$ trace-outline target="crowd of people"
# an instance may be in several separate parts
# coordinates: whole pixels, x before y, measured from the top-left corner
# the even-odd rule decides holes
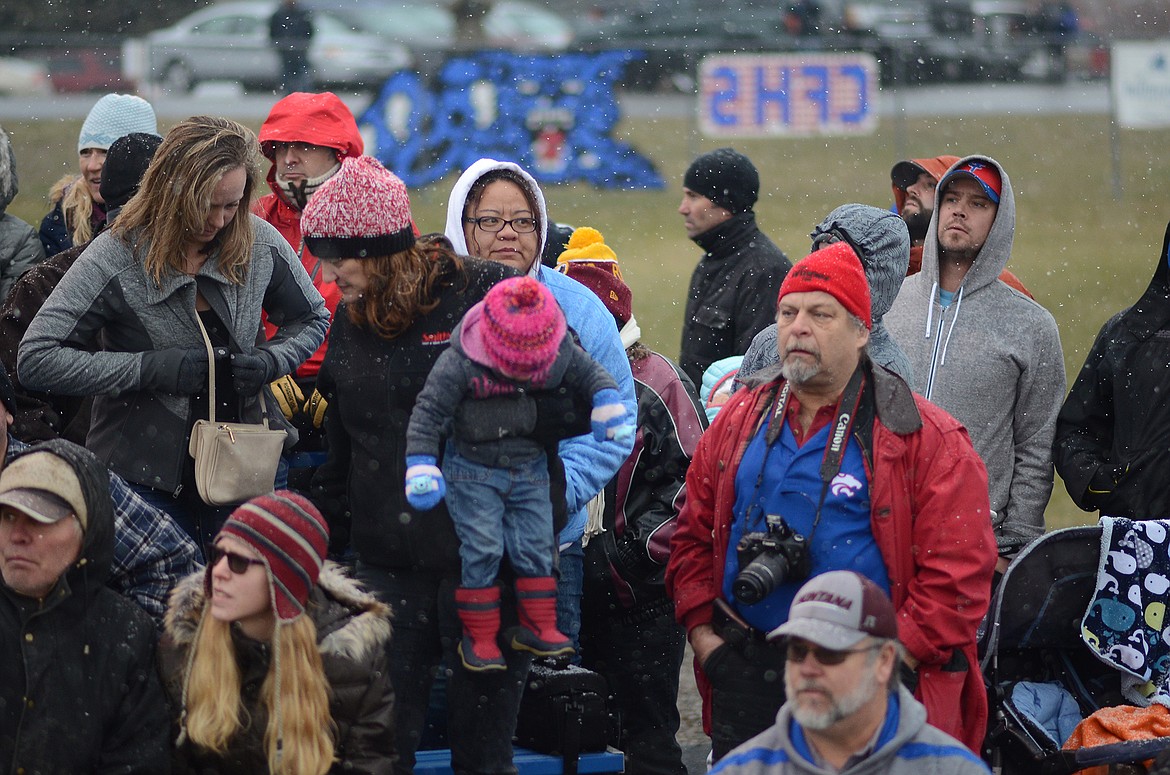
[[[1056,321],[1009,270],[1016,206],[1008,170],[986,154],[902,160],[891,169],[893,209],[845,202],[812,228],[810,251],[793,264],[756,223],[759,170],[729,147],[698,155],[681,176],[684,231],[703,251],[688,288],[677,364],[643,341],[617,253],[596,228],[555,229],[541,184],[518,163],[480,158],[453,183],[442,230],[416,223],[405,184],[365,151],[353,114],[333,93],[292,92],[275,104],[258,134],[227,118],[194,115],[160,135],[152,106],[134,95],[104,95],[85,119],[78,142],[78,173],[56,184],[40,231],[7,214],[0,221],[0,418],[0,742],[0,760],[9,772],[413,773],[418,751],[444,741],[455,773],[515,773],[513,735],[533,660],[589,667],[607,680],[613,742],[634,775],[687,775],[678,741],[678,677],[689,641],[715,772],[986,772],[980,756],[989,713],[976,639],[1000,575],[1041,534],[1056,467],[1080,507],[1141,520],[1163,516],[1164,402],[1152,400],[1170,381],[1170,229],[1147,294],[1105,325],[1069,395]],[[205,421],[272,424],[287,433],[281,462],[266,493],[224,506],[200,490],[191,434]],[[15,152],[0,129],[0,202],[17,195]]]

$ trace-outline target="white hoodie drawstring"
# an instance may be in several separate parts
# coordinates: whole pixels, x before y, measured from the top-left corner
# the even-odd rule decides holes
[[[924,338],[930,338],[931,334],[931,328],[934,302],[936,297],[936,293],[938,289],[938,284],[936,281],[932,286],[930,297],[928,301],[928,315],[926,319]]]
[[[954,314],[941,350],[939,366],[945,366],[945,358],[948,345],[960,312],[961,304],[963,296],[963,286],[960,286],[955,299],[955,307]]]

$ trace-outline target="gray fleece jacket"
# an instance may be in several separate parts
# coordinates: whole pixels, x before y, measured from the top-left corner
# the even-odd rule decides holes
[[[847,204],[835,208],[809,235],[815,240],[818,236],[835,232],[850,242],[858,253],[870,287],[872,326],[867,351],[872,361],[885,367],[909,382],[911,373],[910,362],[890,335],[882,319],[898,294],[909,263],[910,239],[906,225],[898,215],[890,211],[862,204]],[[776,324],[772,324],[756,335],[742,361],[736,381],[779,361]]]
[[[926,709],[904,688],[900,687],[897,695],[891,697],[886,719],[868,756],[846,765],[840,775],[919,775],[924,772],[933,775],[986,775],[989,769],[978,757],[955,739],[926,723]],[[815,765],[812,750],[800,727],[792,717],[791,706],[786,704],[778,712],[775,724],[722,758],[709,775],[832,775],[837,771]]]
[[[987,157],[967,156],[954,166],[973,160],[985,161],[999,169],[1002,183],[999,206],[990,232],[949,307],[939,306],[939,219],[941,211],[939,194],[926,238],[921,272],[906,279],[884,322],[910,359],[913,371],[912,388],[950,413],[964,425],[988,470],[993,526],[1001,555],[1010,555],[1044,532],[1044,513],[1053,485],[1052,447],[1056,418],[1065,394],[1066,380],[1061,346],[1055,319],[1045,308],[997,279],[1011,257],[1016,211],[1011,181],[999,163]]]
[[[36,231],[32,226],[15,216],[7,213],[6,209],[18,193],[18,181],[15,154],[8,136],[0,127],[0,302],[6,297],[13,283],[24,271],[45,258],[45,254]]]
[[[329,321],[325,303],[287,242],[273,226],[249,214],[256,234],[245,282],[233,285],[219,270],[213,255],[194,277],[169,272],[159,286],[146,273],[138,253],[119,237],[117,230],[100,234],[68,271],[32,321],[20,345],[18,368],[22,384],[32,389],[72,395],[95,395],[87,445],[106,466],[129,481],[167,492],[178,490],[185,469],[193,466],[187,446],[194,419],[190,395],[178,392],[178,375],[185,354],[206,351],[195,313],[197,286],[241,350],[262,355],[267,367],[266,382],[292,372],[324,339]],[[258,422],[260,415],[258,398],[241,398],[241,421]],[[262,311],[278,329],[271,339],[259,343]],[[284,416],[275,411],[269,418],[279,424]],[[96,353],[89,350],[95,342],[102,346]]]

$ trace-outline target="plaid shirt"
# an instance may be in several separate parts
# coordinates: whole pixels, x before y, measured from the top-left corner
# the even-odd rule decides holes
[[[170,592],[180,579],[198,569],[202,559],[198,548],[169,515],[149,505],[131,489],[122,478],[110,472],[110,492],[115,516],[115,544],[113,561],[108,586],[138,603],[161,627]],[[30,446],[9,435],[6,460]]]

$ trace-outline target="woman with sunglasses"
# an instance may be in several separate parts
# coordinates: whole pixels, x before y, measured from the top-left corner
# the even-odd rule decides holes
[[[173,707],[177,709],[175,772],[323,774],[329,772],[390,773],[393,759],[392,691],[385,660],[390,634],[390,610],[325,560],[329,533],[323,517],[307,499],[288,491],[278,491],[246,502],[231,514],[213,541],[206,569],[184,579],[172,594],[160,650],[161,670]]]

